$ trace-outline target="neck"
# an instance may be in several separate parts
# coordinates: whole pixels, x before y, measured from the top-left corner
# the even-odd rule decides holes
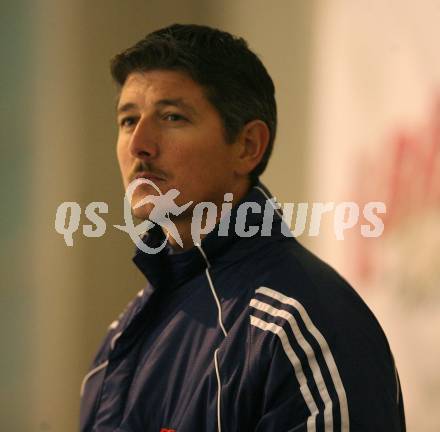
[[[194,224],[203,228],[199,234],[193,238],[194,230],[192,226],[194,205],[190,207],[189,212],[176,218],[173,222],[180,236],[182,243],[182,247],[173,236],[171,232],[164,229],[165,234],[168,235],[168,243],[176,253],[183,252],[192,248],[197,243],[199,238],[203,239],[208,233],[212,231],[223,215],[221,211],[222,209],[223,200],[219,202],[214,202],[216,209],[216,214],[213,220],[207,220],[207,213],[205,210],[203,213],[200,224]],[[233,196],[231,203],[233,208],[246,194],[250,188],[250,183],[249,181],[237,187],[235,191],[232,192]]]

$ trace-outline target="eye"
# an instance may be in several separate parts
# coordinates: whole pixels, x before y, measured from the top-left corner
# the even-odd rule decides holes
[[[120,128],[130,128],[136,125],[138,118],[134,116],[127,116],[120,119],[119,124]]]
[[[166,113],[163,117],[163,119],[170,122],[184,121],[188,120],[185,117],[179,114],[175,113]]]

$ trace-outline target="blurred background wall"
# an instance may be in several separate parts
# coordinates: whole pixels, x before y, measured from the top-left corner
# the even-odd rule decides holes
[[[327,202],[354,202],[360,204],[359,222],[345,233],[345,240],[337,240],[332,226],[334,213],[323,218],[328,225],[313,242],[314,250],[350,280],[377,315],[389,339],[399,371],[403,390],[409,431],[440,431],[440,375],[438,366],[440,355],[440,56],[436,41],[440,40],[440,1],[424,0],[417,3],[411,0],[367,1],[333,0],[318,3],[314,17],[309,128],[309,199]],[[366,223],[362,213],[365,203],[379,200],[386,205],[383,236],[368,238],[361,236],[360,225]]]
[[[2,4],[0,45],[2,50],[1,91],[1,185],[2,189],[1,236],[1,321],[2,341],[0,403],[1,430],[13,431],[75,431],[78,427],[79,387],[99,343],[108,326],[145,282],[131,262],[134,246],[126,235],[111,226],[122,222],[122,189],[116,159],[115,90],[108,72],[109,58],[151,31],[174,22],[208,24],[243,36],[261,57],[275,81],[279,114],[279,129],[275,151],[263,179],[281,202],[305,202],[315,199],[331,201],[364,198],[360,191],[371,173],[360,150],[375,142],[370,164],[384,158],[379,149],[387,147],[387,128],[409,119],[397,117],[396,110],[383,110],[374,132],[366,136],[384,99],[400,94],[411,80],[429,80],[428,94],[440,78],[432,60],[421,59],[419,75],[408,77],[394,93],[384,96],[389,85],[382,77],[383,68],[392,53],[414,53],[415,70],[419,70],[417,53],[429,51],[434,59],[434,25],[423,26],[429,14],[433,23],[440,10],[439,1],[406,2],[406,21],[396,20],[396,15],[381,9],[378,2],[358,2],[358,9],[343,0],[316,1],[280,0],[271,3],[261,0],[115,1],[24,0]],[[384,248],[384,243],[354,239],[342,242],[335,240],[330,223],[317,239],[303,235],[300,240],[333,264],[345,276],[351,280],[384,322],[398,364],[405,364],[402,378],[405,395],[418,394],[418,398],[409,398],[409,430],[428,432],[439,430],[438,418],[422,403],[426,390],[434,401],[440,394],[435,379],[428,391],[414,378],[414,358],[427,357],[428,345],[438,346],[440,337],[437,324],[431,321],[425,344],[416,352],[403,343],[404,308],[395,316],[388,302],[376,300],[390,287],[400,284],[375,267],[367,279],[356,263],[346,257],[347,249],[376,254]],[[77,201],[83,210],[92,200],[108,202],[107,230],[102,238],[85,238],[79,230],[74,236],[74,246],[68,248],[54,227],[56,208],[64,201]],[[395,43],[385,47],[383,57],[370,59],[376,48],[382,46],[383,38],[377,34],[375,22],[381,18],[385,34],[394,34]],[[433,288],[428,288],[422,303],[409,296],[407,302],[420,316],[436,301]],[[425,243],[413,227],[414,235],[406,241],[405,248],[424,249]],[[430,265],[430,273],[421,271],[430,287],[437,285],[439,266]],[[433,231],[438,233],[438,206],[429,205]],[[395,231],[396,242],[388,241],[388,254],[401,250],[399,231]],[[390,82],[408,66],[404,63],[389,72]],[[380,185],[367,196],[387,200]],[[435,239],[427,257],[439,256]],[[411,268],[411,260],[395,264],[399,267]],[[414,36],[423,28],[427,37],[418,39]],[[347,192],[342,185],[358,184]],[[426,332],[422,318],[417,329]],[[402,10],[395,1],[390,10]],[[367,43],[374,34],[376,46]],[[415,22],[412,9],[420,11]],[[404,96],[396,105],[405,106]],[[82,214],[80,224],[89,223]],[[416,88],[408,105],[412,107]],[[352,113],[348,124],[343,120]]]

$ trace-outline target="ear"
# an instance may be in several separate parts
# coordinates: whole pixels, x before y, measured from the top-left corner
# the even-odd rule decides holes
[[[240,147],[236,168],[236,173],[239,175],[247,175],[259,164],[267,148],[269,142],[270,134],[269,128],[265,122],[261,120],[252,120],[245,125],[242,130],[239,137]]]

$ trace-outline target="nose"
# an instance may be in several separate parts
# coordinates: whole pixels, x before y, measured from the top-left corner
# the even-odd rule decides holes
[[[130,142],[130,151],[133,156],[139,159],[148,160],[155,158],[158,153],[158,132],[152,120],[144,116],[142,116],[139,120],[131,137]]]

